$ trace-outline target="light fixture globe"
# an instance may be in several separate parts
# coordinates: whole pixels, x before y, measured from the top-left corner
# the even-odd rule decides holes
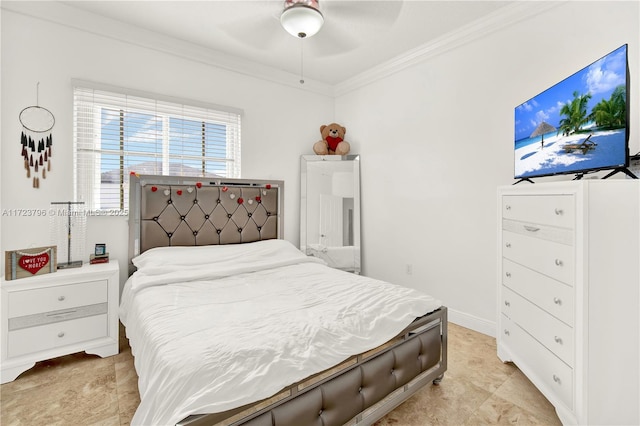
[[[290,1],[285,1],[285,9],[281,15],[280,21],[284,29],[293,36],[301,38],[310,37],[316,34],[321,28],[324,22],[324,18],[318,7],[318,1]]]

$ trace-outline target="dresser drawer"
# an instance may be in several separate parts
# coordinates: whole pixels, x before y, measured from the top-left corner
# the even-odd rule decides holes
[[[574,332],[572,328],[542,310],[531,302],[505,287],[503,287],[502,294],[503,303],[502,310],[509,318],[561,359],[569,366],[573,366],[574,362]]]
[[[37,352],[58,347],[91,340],[107,336],[108,331],[107,314],[103,314],[94,316],[35,327],[26,328],[8,332],[7,352],[9,357],[13,357]]]
[[[555,399],[559,400],[571,410],[573,409],[573,369],[552,353],[517,325],[502,314],[501,319],[501,342],[511,354],[515,354],[513,361],[545,395],[555,405]]]
[[[575,201],[573,195],[504,195],[502,198],[502,218],[562,227],[573,228],[575,223]]]
[[[66,309],[80,306],[97,304],[107,302],[108,286],[108,280],[97,280],[92,281],[66,285],[56,286],[20,291],[13,291],[9,293],[9,304],[8,317],[10,318]]]
[[[575,278],[575,260],[574,247],[559,243],[519,234],[508,231],[502,231],[502,242],[503,246],[502,251],[503,257],[553,278],[569,285],[573,286]]]
[[[567,285],[507,259],[503,259],[502,274],[502,284],[529,300],[552,315],[570,326],[574,326],[574,303],[575,301],[574,290],[571,286]]]

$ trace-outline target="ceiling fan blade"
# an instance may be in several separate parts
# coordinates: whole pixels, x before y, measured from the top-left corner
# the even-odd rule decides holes
[[[310,53],[315,56],[322,57],[329,57],[346,53],[355,49],[361,45],[361,41],[349,30],[341,26],[330,21],[328,22],[325,21],[325,24],[319,33],[305,41],[308,45]]]
[[[341,1],[323,0],[321,3],[321,9],[325,17],[325,21],[333,20],[344,25],[369,26],[391,25],[396,21],[399,16],[403,6],[403,0],[367,1]]]
[[[271,16],[249,16],[234,22],[227,22],[220,25],[220,29],[232,38],[246,46],[261,50],[271,47],[280,43],[286,36],[291,37],[283,29],[280,24],[279,20]]]

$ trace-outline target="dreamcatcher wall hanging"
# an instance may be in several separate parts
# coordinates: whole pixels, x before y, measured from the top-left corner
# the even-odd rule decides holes
[[[47,109],[39,106],[38,92],[40,83],[37,82],[36,105],[27,107],[22,110],[19,115],[19,119],[23,128],[21,136],[21,155],[24,161],[24,166],[27,178],[31,178],[35,189],[40,187],[40,175],[44,180],[51,169],[51,161],[53,140],[51,131],[55,123],[55,116]]]

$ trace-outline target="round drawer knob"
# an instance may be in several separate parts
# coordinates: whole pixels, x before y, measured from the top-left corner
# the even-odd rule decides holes
[[[511,206],[510,205],[506,205],[505,208],[507,210],[511,210]]]
[[[505,329],[504,332],[505,335],[509,336],[510,334],[509,330]]]
[[[63,301],[67,298],[63,295],[62,295],[58,297],[58,301]]]
[[[509,248],[511,247],[511,243],[506,243],[506,247]]]
[[[562,344],[563,343],[562,339],[558,336],[554,336],[554,341],[559,344]]]
[[[65,336],[65,333],[63,332],[59,332],[58,335],[59,338],[61,338]]]
[[[558,305],[562,305],[562,300],[556,297],[555,296],[553,300],[554,304]]]
[[[558,383],[556,384],[561,384],[561,380],[557,375],[553,374],[553,378],[554,382]]]
[[[563,213],[564,213],[562,209],[556,208],[555,210],[555,214],[558,215],[563,215]]]
[[[511,273],[510,272],[506,272],[506,277],[510,278],[511,277]]]
[[[563,264],[563,261],[559,259],[555,259],[555,265],[560,266],[564,265]]]
[[[505,306],[509,306],[508,307],[510,306],[510,302],[506,300],[504,302]]]

